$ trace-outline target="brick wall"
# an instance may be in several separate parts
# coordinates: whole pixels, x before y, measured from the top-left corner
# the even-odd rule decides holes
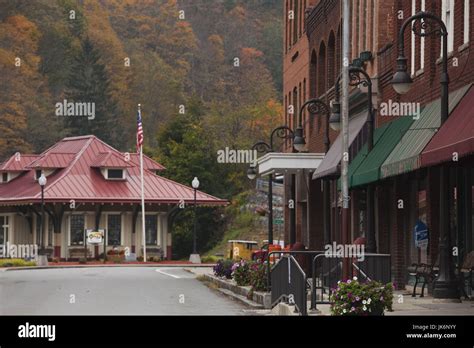
[[[441,39],[437,37],[426,37],[425,42],[425,65],[423,71],[418,70],[414,79],[414,84],[409,94],[400,96],[395,93],[390,83],[396,68],[396,59],[398,55],[398,33],[404,21],[396,17],[398,10],[402,10],[406,20],[412,13],[411,0],[397,0],[392,13],[387,15],[394,24],[390,34],[390,38],[378,53],[378,66],[380,79],[381,101],[387,101],[391,99],[398,102],[419,102],[423,105],[440,98],[440,80],[441,64],[439,59],[441,50]],[[474,80],[474,66],[469,61],[470,45],[463,46],[463,32],[464,0],[456,0],[455,4],[454,17],[454,50],[449,58],[450,92],[458,89]],[[405,33],[405,55],[408,59],[408,64],[411,65],[411,57],[412,45],[411,32],[408,27]],[[426,0],[426,10],[440,16],[441,12],[441,1]],[[420,67],[420,51],[421,41],[417,37],[415,43],[416,66]],[[377,126],[392,120],[394,118],[378,116],[377,121]],[[470,36],[472,39],[472,33],[474,26],[474,17],[470,16]],[[419,0],[416,11],[420,10]]]

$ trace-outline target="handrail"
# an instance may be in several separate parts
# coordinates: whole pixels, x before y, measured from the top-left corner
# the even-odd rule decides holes
[[[281,254],[279,255],[286,254],[292,255],[295,254],[313,254],[317,253],[320,254],[324,254],[324,251],[306,251],[308,250],[302,251],[285,251],[282,250],[278,251],[273,251],[269,253],[268,254],[266,258],[267,258],[267,289],[269,290],[271,289],[271,285],[270,270],[271,272],[270,256],[273,254]]]

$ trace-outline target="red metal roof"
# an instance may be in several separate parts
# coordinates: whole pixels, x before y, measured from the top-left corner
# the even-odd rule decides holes
[[[11,156],[7,161],[0,165],[0,171],[23,171],[28,170],[30,169],[26,168],[32,161],[36,160],[39,156],[40,155],[26,154],[16,154],[12,156]]]
[[[421,165],[425,167],[435,165],[440,163],[452,161],[454,153],[457,153],[459,158],[469,155],[474,153],[474,87],[471,88],[448,119],[432,139],[421,154]]]
[[[152,171],[161,171],[166,169],[164,166],[145,155],[143,157],[144,170],[145,169]],[[139,154],[135,153],[131,153],[133,154],[130,154],[130,161],[132,161],[135,165],[139,166],[140,161]]]
[[[94,136],[85,136],[64,139],[43,153],[43,157],[53,153],[72,154],[73,158],[67,167],[58,169],[47,177],[48,181],[45,190],[45,201],[50,202],[68,202],[72,200],[79,202],[93,202],[140,203],[141,196],[140,181],[140,168],[134,161],[130,161],[131,165],[127,170],[127,179],[122,181],[105,180],[99,169],[92,167],[101,153],[112,152],[119,157],[123,158],[124,154],[111,147]],[[145,199],[147,203],[163,203],[176,204],[180,202],[192,203],[194,199],[194,190],[190,187],[175,182],[157,175],[153,172],[145,169],[144,176]],[[0,185],[0,204],[6,204],[32,202],[40,202],[40,187],[34,179],[34,170],[30,170],[10,182]],[[197,190],[197,203],[203,205],[226,205],[228,202]]]
[[[38,168],[46,169],[65,168],[71,163],[75,156],[75,154],[67,153],[52,153],[48,152],[48,153],[42,155],[37,159],[29,164],[28,168],[40,169]]]
[[[91,165],[91,167],[102,168],[126,168],[132,166],[132,164],[124,160],[124,157],[122,157],[115,152],[110,151],[108,152],[99,153],[96,158]]]

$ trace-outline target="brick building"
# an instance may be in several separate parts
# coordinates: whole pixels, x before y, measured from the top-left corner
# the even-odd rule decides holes
[[[374,150],[366,153],[367,128],[363,121],[354,126],[350,149],[350,186],[351,190],[350,219],[350,241],[364,235],[367,227],[366,192],[368,185],[374,185],[376,246],[377,253],[391,253],[394,280],[402,287],[408,282],[406,267],[413,262],[437,263],[438,253],[440,202],[439,166],[450,165],[450,201],[457,212],[451,211],[451,234],[461,253],[456,262],[461,263],[464,256],[473,249],[472,212],[472,148],[463,149],[463,158],[454,165],[445,162],[423,161],[426,149],[436,148],[434,144],[443,142],[435,135],[449,132],[448,123],[442,126],[439,114],[441,59],[441,38],[433,36],[421,37],[413,34],[409,27],[405,33],[405,53],[414,83],[410,94],[397,95],[390,82],[395,71],[398,52],[398,34],[404,20],[422,10],[439,15],[446,24],[448,31],[450,112],[454,115],[460,107],[469,110],[466,100],[474,77],[474,68],[468,64],[473,25],[470,13],[470,1],[392,0],[387,1],[357,0],[351,2],[351,58],[370,57],[362,66],[371,78],[373,86],[372,100],[376,110],[375,123],[376,128]],[[294,114],[307,99],[316,97],[329,104],[334,98],[334,84],[340,73],[341,59],[341,1],[323,0],[319,1],[286,1],[285,16],[295,7],[305,15],[304,26],[286,19],[284,85],[286,114],[285,123],[294,127]],[[338,186],[339,171],[335,161],[337,170],[332,172],[317,169],[315,173],[299,173],[293,188],[296,193],[296,235],[293,239],[301,242],[311,249],[319,249],[323,246],[322,215],[322,180],[331,180],[331,239],[340,242],[340,200]],[[325,153],[323,141],[325,125],[324,118],[309,116],[306,110],[303,118],[309,153]],[[350,122],[356,124],[361,114],[367,115],[367,90],[362,87],[354,87],[350,93]],[[384,113],[380,109],[390,103],[419,103],[421,112],[419,121]],[[413,230],[419,220],[427,225],[429,232],[428,246],[424,249],[415,246]],[[330,131],[332,149],[326,154],[328,158],[338,151],[338,132]],[[464,145],[473,136],[474,130],[465,127]],[[287,231],[291,231],[291,209],[286,209]],[[291,197],[292,178],[286,178],[287,196]],[[291,29],[298,28],[297,34]]]

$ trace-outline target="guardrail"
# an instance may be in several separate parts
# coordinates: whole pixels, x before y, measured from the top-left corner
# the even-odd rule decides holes
[[[271,298],[272,308],[278,303],[285,299],[289,304],[294,304],[299,313],[305,317],[307,314],[307,299],[306,278],[306,274],[292,255],[284,256],[274,265],[271,274],[271,279],[272,285]]]
[[[304,269],[306,264],[310,267],[313,256],[324,253],[321,251],[272,251],[267,256],[267,285],[271,293],[271,306],[273,307],[283,300],[295,305],[299,313],[304,316],[307,315],[307,278],[306,274],[311,272]],[[272,268],[270,260],[271,260],[273,255],[280,255],[281,257]],[[299,262],[295,257],[300,258]]]
[[[310,309],[316,309],[316,304],[330,304],[329,298],[332,289],[337,287],[337,282],[343,279],[343,261],[349,259],[335,256],[330,256],[323,254],[314,256],[312,264],[311,301],[311,305]],[[366,253],[363,260],[359,260],[355,258],[351,258],[350,266],[347,271],[350,278],[356,276],[360,280],[370,281],[372,280],[380,282],[384,284],[391,282],[391,254],[380,254]],[[327,290],[327,300],[323,299]],[[320,295],[318,300],[318,290],[320,290]]]

